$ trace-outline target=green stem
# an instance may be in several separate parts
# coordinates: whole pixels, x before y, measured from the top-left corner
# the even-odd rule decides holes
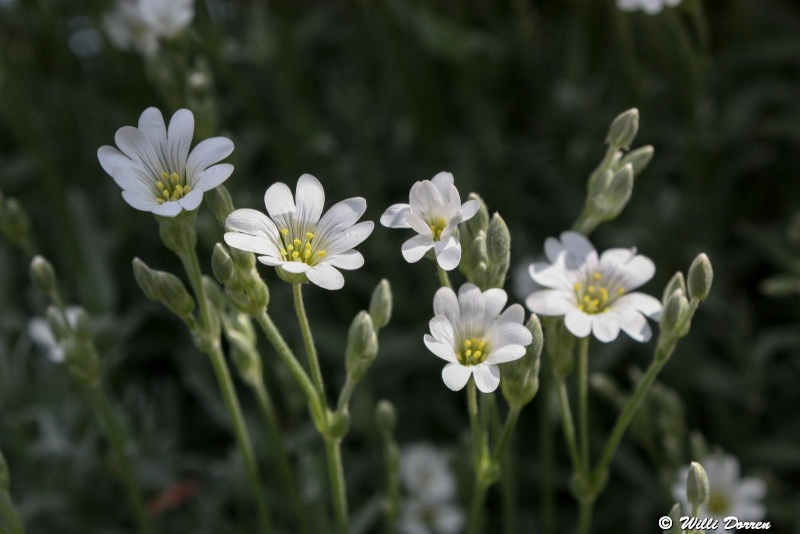
[[[331,489],[335,518],[336,530],[338,534],[347,534],[349,526],[347,496],[341,454],[340,439],[335,439],[325,438],[325,444]]]
[[[493,463],[498,463],[503,457],[515,429],[521,409],[520,407],[511,406],[504,425],[503,430],[493,454]]]
[[[437,270],[441,286],[444,287],[452,288],[451,282],[450,282],[448,273],[437,263]]]
[[[274,406],[266,386],[262,381],[253,387],[259,406],[266,421],[274,444],[274,449],[276,456],[276,461],[283,477],[288,492],[297,516],[297,522],[300,532],[308,532],[305,512],[292,468],[288,456],[284,442],[283,434],[276,414]]]
[[[349,375],[346,378],[345,383],[340,393],[339,398],[337,404],[337,411],[342,412],[348,408],[351,398],[357,384]]]
[[[123,426],[119,424],[117,417],[109,399],[103,388],[99,386],[90,389],[91,399],[102,427],[111,446],[115,459],[115,463],[137,522],[139,532],[143,534],[153,532],[144,504],[141,493],[130,458],[126,453],[127,436]]]
[[[477,393],[477,389],[474,377],[471,377],[468,383],[468,408],[471,426],[474,450],[474,483],[470,510],[468,524],[468,532],[471,534],[476,534],[480,532],[481,528],[483,504],[486,496],[487,486],[483,478],[483,473],[484,439],[478,412]]]
[[[396,530],[397,515],[399,511],[400,491],[398,475],[399,452],[397,444],[392,440],[390,436],[386,436],[384,449],[385,475],[385,486],[386,498],[384,506],[385,514],[385,530],[386,534],[393,534]]]
[[[482,514],[486,497],[488,486],[479,474],[476,474],[468,522],[468,534],[477,534],[481,532]]]
[[[468,383],[468,406],[473,442],[474,465],[476,474],[479,472],[482,452],[482,445],[483,441],[478,413],[477,394],[477,390],[475,380],[471,377]]]
[[[562,379],[557,379],[559,405],[563,429],[567,443],[574,473],[575,472],[580,472],[581,468],[581,464],[571,409],[567,393],[566,385]]]
[[[325,389],[319,362],[304,304],[302,294],[302,285],[296,282],[293,286],[294,303],[297,316],[300,326],[313,382],[320,397],[325,399]]]
[[[542,471],[540,483],[542,514],[542,527],[543,534],[554,534],[556,530],[554,475],[555,452],[554,447],[554,433],[550,418],[551,392],[553,381],[550,373],[540,373],[542,391],[539,392],[540,408],[539,412],[540,420],[541,450],[541,466]]]
[[[578,382],[579,398],[579,426],[582,462],[583,470],[587,475],[591,472],[590,461],[590,446],[588,406],[588,355],[589,335],[579,340]]]
[[[592,500],[580,501],[579,523],[578,528],[578,534],[590,534],[592,518],[594,501]]]

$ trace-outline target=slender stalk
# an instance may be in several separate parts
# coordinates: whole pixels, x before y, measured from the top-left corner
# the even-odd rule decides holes
[[[302,295],[302,285],[296,282],[293,286],[294,303],[297,316],[300,326],[313,382],[320,397],[324,398],[325,394],[324,384],[321,370],[308,319],[306,313]]]
[[[578,534],[590,534],[594,500],[588,500],[586,501],[581,501],[580,504],[579,515]]]
[[[579,340],[578,382],[579,400],[579,425],[581,452],[583,471],[587,474],[591,472],[590,461],[590,446],[588,406],[588,353],[589,335]]]
[[[503,515],[503,531],[507,534],[514,534],[518,533],[517,520],[516,473],[515,471],[516,457],[514,449],[509,449],[501,459],[501,491]]]
[[[488,486],[479,474],[476,474],[468,522],[468,534],[477,534],[481,532],[482,514],[486,497]]]
[[[566,386],[563,380],[557,378],[558,396],[563,429],[567,443],[574,473],[579,472],[581,468],[581,462],[577,442],[570,404],[568,398]]]
[[[447,287],[452,289],[452,285],[449,279],[448,273],[437,263],[437,270],[439,278],[440,283],[442,287]]]
[[[336,530],[338,534],[347,534],[349,526],[347,496],[341,454],[340,440],[326,438],[325,443],[332,497],[335,518]]]
[[[554,534],[556,530],[554,472],[554,437],[553,426],[550,420],[551,388],[553,383],[551,373],[543,372],[540,376],[542,390],[539,394],[540,409],[539,413],[540,417],[541,452],[540,461],[542,473],[540,483],[543,534]]]
[[[477,389],[474,377],[471,377],[468,383],[468,409],[470,418],[474,450],[474,483],[468,523],[468,533],[475,534],[479,533],[481,528],[483,504],[485,500],[487,488],[488,487],[483,478],[483,461],[484,451],[483,447],[484,441],[478,410],[477,395]]]
[[[128,499],[135,516],[139,532],[143,534],[154,532],[146,511],[140,490],[130,458],[126,453],[127,436],[123,426],[119,424],[116,414],[107,395],[100,385],[89,389],[91,399],[102,427],[111,446],[123,485]]]
[[[399,510],[400,490],[398,476],[398,466],[399,452],[397,444],[387,436],[385,439],[384,451],[385,473],[385,523],[384,533],[389,534],[393,534],[396,530],[397,515]]]
[[[482,451],[483,438],[482,438],[479,418],[478,414],[477,393],[476,384],[474,378],[470,378],[467,386],[468,390],[468,406],[473,442],[474,464],[476,474],[479,470]]]
[[[337,411],[343,412],[349,405],[351,398],[357,384],[355,381],[351,380],[349,374],[346,378],[345,383],[340,393],[339,398],[337,404]]]
[[[515,429],[517,423],[521,408],[513,406],[511,406],[504,425],[502,433],[498,441],[492,457],[494,463],[499,462],[504,457],[505,451],[509,443]]]
[[[273,441],[276,460],[297,516],[297,524],[300,532],[308,532],[308,528],[304,509],[294,474],[288,456],[284,442],[283,434],[275,410],[274,405],[265,384],[260,381],[253,389],[257,399],[259,407],[267,423]]]

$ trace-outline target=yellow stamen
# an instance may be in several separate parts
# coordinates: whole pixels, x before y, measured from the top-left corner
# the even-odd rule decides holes
[[[293,244],[297,247],[298,247],[303,243],[298,239],[294,239],[293,242]]]
[[[478,350],[474,352],[473,356],[476,360],[480,358],[482,354],[483,353],[479,350]]]
[[[321,258],[322,257],[326,256],[326,254],[327,254],[325,250],[321,250],[317,252],[317,256]]]
[[[583,287],[581,283],[579,282],[575,282],[573,287],[575,291],[580,291],[582,288]]]
[[[472,343],[471,342],[470,340],[465,340],[463,344],[464,348],[466,349],[470,348]]]
[[[180,194],[177,190],[175,190],[172,195],[171,200],[175,201],[176,200],[180,199],[181,195]]]
[[[306,232],[306,238],[309,239],[309,240],[314,238],[314,234],[310,232]]]
[[[287,234],[288,236],[289,230],[286,228],[282,228],[280,231],[282,235],[286,236]]]
[[[306,243],[304,248],[308,250],[312,249],[311,248],[311,244],[310,243]]]
[[[595,286],[591,285],[587,287],[588,293],[593,294],[596,290]]]
[[[294,250],[294,246],[290,244],[288,245],[287,246],[288,251],[290,251],[290,252]]]
[[[465,355],[468,357],[471,357],[473,353],[472,352],[470,349],[468,349],[465,351]]]
[[[157,198],[156,201],[160,204],[166,203],[165,202],[165,200],[161,198]]]
[[[282,256],[286,256],[288,253],[285,248],[281,248],[280,253]]]
[[[605,288],[601,287],[599,290],[601,296],[601,300],[604,302],[606,302],[607,301],[609,297],[608,292]]]
[[[166,172],[161,172],[161,175],[162,179],[167,180],[169,179],[169,174]]]
[[[170,180],[176,183],[178,183],[180,179],[179,174],[178,176],[177,172],[172,172],[170,175]]]
[[[311,255],[311,251],[310,250],[306,250],[303,254],[303,258],[307,260],[310,256]]]
[[[170,192],[166,189],[162,191],[162,193],[165,198],[165,199],[169,200],[170,196]]]
[[[292,251],[292,257],[293,259],[297,259],[299,257],[299,253],[298,251],[294,251],[293,253]]]
[[[183,188],[180,183],[175,186],[175,191],[181,194],[183,193]]]
[[[156,187],[161,191],[163,191],[165,187],[163,183],[160,181],[159,180],[156,184]]]
[[[619,287],[621,288],[618,288],[617,292],[619,295],[623,295],[625,293],[625,289],[623,287]]]
[[[191,186],[187,185],[183,187],[183,191],[184,195],[188,194],[192,189]]]
[[[592,275],[595,280],[601,280],[602,276],[600,272],[594,272],[593,275]]]

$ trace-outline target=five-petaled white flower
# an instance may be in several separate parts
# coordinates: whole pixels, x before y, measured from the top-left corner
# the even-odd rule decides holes
[[[586,237],[574,232],[562,232],[560,240],[550,237],[545,242],[545,253],[550,263],[533,263],[528,271],[535,282],[549,289],[535,291],[526,300],[527,307],[537,314],[549,316],[564,316],[565,326],[573,335],[582,338],[592,333],[600,342],[609,342],[616,339],[621,329],[636,341],[645,342],[651,338],[652,331],[645,317],[657,317],[661,311],[661,303],[653,297],[639,292],[631,292],[651,279],[655,271],[655,266],[649,258],[637,254],[635,249],[616,248],[607,250],[600,256]]]
[[[652,15],[660,13],[664,8],[677,6],[683,0],[617,0],[617,5],[620,10],[627,11],[635,11],[640,9],[646,13]]]
[[[732,455],[716,454],[707,457],[700,462],[708,476],[710,490],[708,503],[700,507],[698,517],[720,520],[715,532],[721,534],[732,531],[725,529],[724,518],[734,516],[743,522],[757,522],[765,518],[766,513],[765,508],[761,502],[766,494],[766,486],[762,479],[751,477],[740,478],[740,468],[738,460]],[[673,498],[680,503],[684,513],[690,512],[691,508],[686,495],[686,488],[689,466],[681,468],[672,490]]]
[[[189,153],[194,131],[194,117],[191,111],[184,109],[178,110],[171,118],[168,130],[159,109],[152,107],[145,110],[140,117],[138,127],[124,126],[116,132],[115,141],[119,149],[109,146],[102,146],[98,151],[98,158],[102,167],[123,190],[122,195],[126,202],[134,208],[167,217],[174,217],[183,210],[191,211],[197,208],[202,201],[203,193],[217,187],[233,173],[233,165],[226,163],[217,163],[232,153],[234,146],[231,140],[224,137],[213,137],[199,143]]]
[[[55,363],[63,363],[66,358],[66,352],[59,341],[53,333],[46,318],[41,317],[35,317],[28,322],[27,331],[29,338],[38,346],[45,351],[48,358]],[[76,306],[67,306],[65,309],[65,314],[71,328],[73,329],[77,328],[78,314],[80,307]]]
[[[453,184],[454,179],[452,173],[440,172],[432,180],[418,181],[412,187],[410,193],[410,204],[394,204],[385,211],[380,220],[382,225],[391,228],[411,228],[420,234],[404,242],[401,253],[410,264],[419,261],[429,250],[433,249],[438,263],[441,268],[448,271],[457,268],[461,258],[461,244],[453,234],[459,224],[472,218],[479,211],[479,203],[474,200],[462,203],[457,189]]]
[[[250,209],[238,209],[229,215],[225,225],[230,231],[223,236],[229,246],[258,254],[261,262],[282,270],[290,275],[304,275],[311,282],[323,288],[334,290],[344,286],[344,278],[337,268],[348,270],[359,269],[364,263],[364,257],[354,249],[373,232],[374,224],[371,220],[356,223],[366,210],[365,198],[355,197],[338,202],[322,215],[325,198],[323,187],[316,178],[306,173],[298,179],[295,198],[287,185],[283,183],[275,183],[266,191],[264,199],[269,217],[260,212]]]
[[[479,390],[485,393],[494,392],[500,382],[499,364],[522,358],[526,351],[525,347],[532,342],[532,333],[523,325],[524,309],[517,303],[502,311],[508,298],[504,290],[494,288],[483,292],[475,285],[468,282],[459,288],[458,298],[452,289],[445,287],[439,289],[434,298],[434,317],[429,324],[431,334],[424,335],[424,341],[429,350],[449,363],[443,368],[442,377],[447,387],[454,391],[462,389],[473,375]]]
[[[177,37],[191,22],[194,15],[194,0],[118,0],[113,10],[106,14],[103,20],[103,26],[112,43],[119,48],[125,50],[134,49],[145,55],[150,55],[158,49],[160,39]]]

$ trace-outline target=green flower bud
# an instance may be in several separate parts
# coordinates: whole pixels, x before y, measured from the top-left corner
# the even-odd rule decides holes
[[[229,250],[230,255],[235,265],[239,270],[246,271],[252,269],[256,264],[256,260],[255,255],[251,252],[245,251],[231,247]]]
[[[366,372],[375,360],[378,350],[378,340],[369,314],[365,311],[360,311],[353,320],[349,329],[346,350],[346,359],[345,361],[347,373],[353,381],[358,381]]]
[[[630,152],[621,159],[615,168],[618,169],[627,164],[631,164],[633,172],[635,176],[642,172],[649,164],[654,155],[654,147],[648,144],[647,146],[641,147]]]
[[[662,302],[666,303],[669,298],[675,291],[679,289],[685,293],[686,293],[686,286],[684,276],[682,272],[678,271],[670,280],[665,289],[662,296]]]
[[[229,214],[234,211],[234,207],[231,196],[229,192],[224,185],[220,185],[215,188],[204,193],[204,201],[217,221],[224,224]]]
[[[388,280],[383,279],[378,284],[372,294],[369,307],[369,315],[376,330],[380,329],[387,325],[391,318],[392,312],[392,292]]]
[[[375,419],[376,425],[379,431],[384,437],[384,439],[390,439],[394,434],[396,428],[397,418],[396,411],[393,405],[390,401],[383,399],[377,403],[375,411]]]
[[[212,254],[212,271],[215,277],[221,284],[226,285],[230,282],[234,275],[235,269],[233,261],[225,246],[218,242],[214,247]]]
[[[219,285],[209,277],[203,274],[202,278],[202,282],[207,299],[212,307],[218,310],[224,310],[226,306],[226,298]]]
[[[664,308],[660,323],[662,330],[668,331],[675,330],[678,324],[682,321],[688,309],[688,302],[683,291],[679,289],[672,293],[664,305]]]
[[[75,327],[76,335],[81,341],[92,342],[93,336],[91,318],[84,308],[78,308],[76,312]]]
[[[627,164],[613,176],[605,189],[595,195],[592,200],[592,204],[597,214],[605,220],[610,220],[618,216],[630,200],[632,193],[634,181],[634,177],[631,164]]]
[[[161,271],[157,273],[157,280],[162,303],[169,309],[178,316],[185,319],[191,317],[195,307],[195,302],[180,279],[170,273]]]
[[[149,268],[143,261],[137,257],[132,261],[134,276],[139,286],[147,298],[152,301],[161,301],[161,294],[157,276],[157,272]]]
[[[713,280],[713,269],[710,261],[706,254],[702,253],[697,256],[690,266],[688,273],[688,294],[693,298],[701,301],[706,299],[710,291]]]
[[[48,326],[55,339],[59,343],[69,338],[71,334],[71,325],[67,324],[64,315],[58,307],[54,305],[49,305],[46,314]]]
[[[348,433],[350,425],[350,416],[348,411],[336,411],[334,412],[329,412],[328,417],[327,431],[326,434],[330,437],[337,440],[344,438]]]
[[[596,198],[604,193],[614,176],[614,172],[610,169],[604,169],[593,172],[590,176],[587,185],[587,194],[590,200],[596,203]]]
[[[612,123],[609,129],[606,139],[606,143],[617,147],[627,149],[630,145],[638,132],[639,122],[639,113],[637,108],[632,108],[617,116]]]
[[[473,240],[470,246],[470,257],[474,265],[476,266],[481,263],[488,264],[489,260],[486,241],[486,235],[482,230]]]
[[[691,462],[687,480],[686,494],[688,502],[696,506],[700,506],[708,502],[710,490],[708,477],[703,467],[698,462]]]
[[[0,450],[0,491],[9,491],[10,485],[10,475],[7,463],[4,456]]]
[[[668,515],[672,521],[672,525],[668,531],[663,531],[667,534],[684,534],[684,532],[681,528],[681,524],[680,519],[682,515],[681,508],[679,504],[675,503],[670,511]]]
[[[491,263],[498,264],[503,264],[508,262],[510,257],[510,234],[507,225],[499,214],[495,212],[489,224],[486,236],[486,245],[487,253]]]
[[[532,315],[525,326],[531,331],[533,339],[531,344],[526,349],[526,354],[521,358],[504,364],[500,367],[503,379],[501,383],[502,392],[509,405],[521,408],[530,402],[535,396],[539,388],[539,380],[540,358],[544,340],[541,324],[536,315]]]
[[[66,364],[71,374],[79,380],[89,387],[96,387],[99,383],[100,379],[99,364],[99,357],[93,345],[90,341],[83,340],[76,338],[71,338],[65,341],[64,346],[66,357]]]
[[[37,255],[32,259],[29,269],[30,278],[35,288],[44,295],[49,296],[53,295],[56,290],[57,284],[56,275],[53,267],[50,262],[41,256]]]
[[[480,207],[476,215],[466,222],[465,225],[472,236],[477,236],[480,231],[486,231],[489,224],[489,215],[487,207],[482,198],[477,193],[470,193],[467,200],[474,200],[478,202]]]
[[[30,224],[27,212],[15,198],[10,198],[5,201],[5,205],[0,228],[8,240],[16,244],[21,244],[29,238]]]
[[[245,334],[234,330],[226,331],[226,335],[231,347],[231,356],[240,378],[251,387],[255,387],[261,384],[263,380],[261,360],[254,344],[254,340]]]

